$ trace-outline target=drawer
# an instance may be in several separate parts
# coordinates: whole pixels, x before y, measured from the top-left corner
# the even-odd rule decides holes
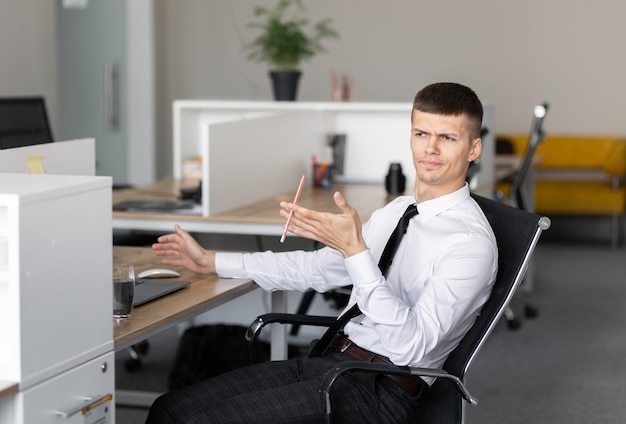
[[[108,397],[114,394],[115,363],[114,358],[114,353],[110,352],[80,366],[48,379],[17,394],[16,399],[16,423],[31,424],[46,424],[50,423],[59,424],[84,424],[94,422],[110,424],[115,422],[115,414],[114,399]],[[98,405],[89,409],[88,405],[103,397],[105,398]],[[107,420],[100,419],[104,415],[108,416]],[[86,401],[87,397],[93,400]]]

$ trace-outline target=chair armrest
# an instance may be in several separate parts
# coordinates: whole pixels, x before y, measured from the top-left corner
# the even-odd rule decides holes
[[[472,396],[467,388],[460,378],[445,371],[440,369],[423,368],[403,366],[399,366],[391,364],[356,361],[342,362],[326,373],[321,384],[320,391],[322,394],[324,406],[327,417],[331,416],[330,392],[335,381],[339,376],[346,372],[357,371],[384,374],[390,374],[404,376],[411,376],[445,378],[453,381],[460,395],[472,405],[477,405],[478,400]]]
[[[247,330],[245,337],[248,342],[253,342],[262,328],[267,324],[273,323],[306,325],[315,326],[322,326],[329,327],[338,318],[330,316],[307,315],[301,314],[277,313],[268,313],[257,317],[250,325]]]

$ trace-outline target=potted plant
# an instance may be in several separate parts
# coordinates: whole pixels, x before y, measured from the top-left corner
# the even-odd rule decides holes
[[[273,84],[275,100],[295,100],[297,91],[298,80],[301,74],[299,67],[302,61],[309,60],[318,53],[325,51],[321,41],[326,38],[339,38],[338,34],[331,26],[331,20],[327,18],[311,26],[309,20],[301,15],[304,11],[302,0],[280,0],[272,9],[262,6],[255,7],[254,14],[260,20],[249,24],[249,27],[258,29],[262,32],[247,47],[249,51],[248,59],[260,62],[266,62],[270,69],[269,73]],[[297,9],[291,14],[287,13],[292,9],[291,5]]]

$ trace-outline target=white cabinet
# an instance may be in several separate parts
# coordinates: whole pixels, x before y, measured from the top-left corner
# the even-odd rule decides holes
[[[18,414],[15,421],[26,423],[49,424],[61,422],[65,424],[78,423],[114,422],[114,402],[112,396],[114,392],[114,353],[111,352],[98,358],[18,393],[16,399]],[[107,417],[107,421],[96,421],[103,416]]]
[[[86,176],[0,174],[0,341],[0,381],[18,382],[19,392],[13,395],[13,413],[17,418],[23,415],[29,403],[43,387],[53,387],[54,395],[47,398],[63,400],[62,404],[45,408],[65,408],[71,399],[99,394],[113,393],[114,375],[113,371],[114,361],[105,357],[113,351],[111,270],[112,254],[111,199],[111,178]],[[95,370],[105,359],[110,370],[95,377]],[[0,418],[4,424],[6,408],[3,401]],[[38,419],[14,422],[45,422]]]

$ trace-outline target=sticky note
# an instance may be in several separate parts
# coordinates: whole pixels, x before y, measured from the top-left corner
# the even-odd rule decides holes
[[[43,167],[42,160],[42,155],[38,154],[36,155],[32,155],[28,157],[28,173],[33,174],[45,174],[45,171]]]

